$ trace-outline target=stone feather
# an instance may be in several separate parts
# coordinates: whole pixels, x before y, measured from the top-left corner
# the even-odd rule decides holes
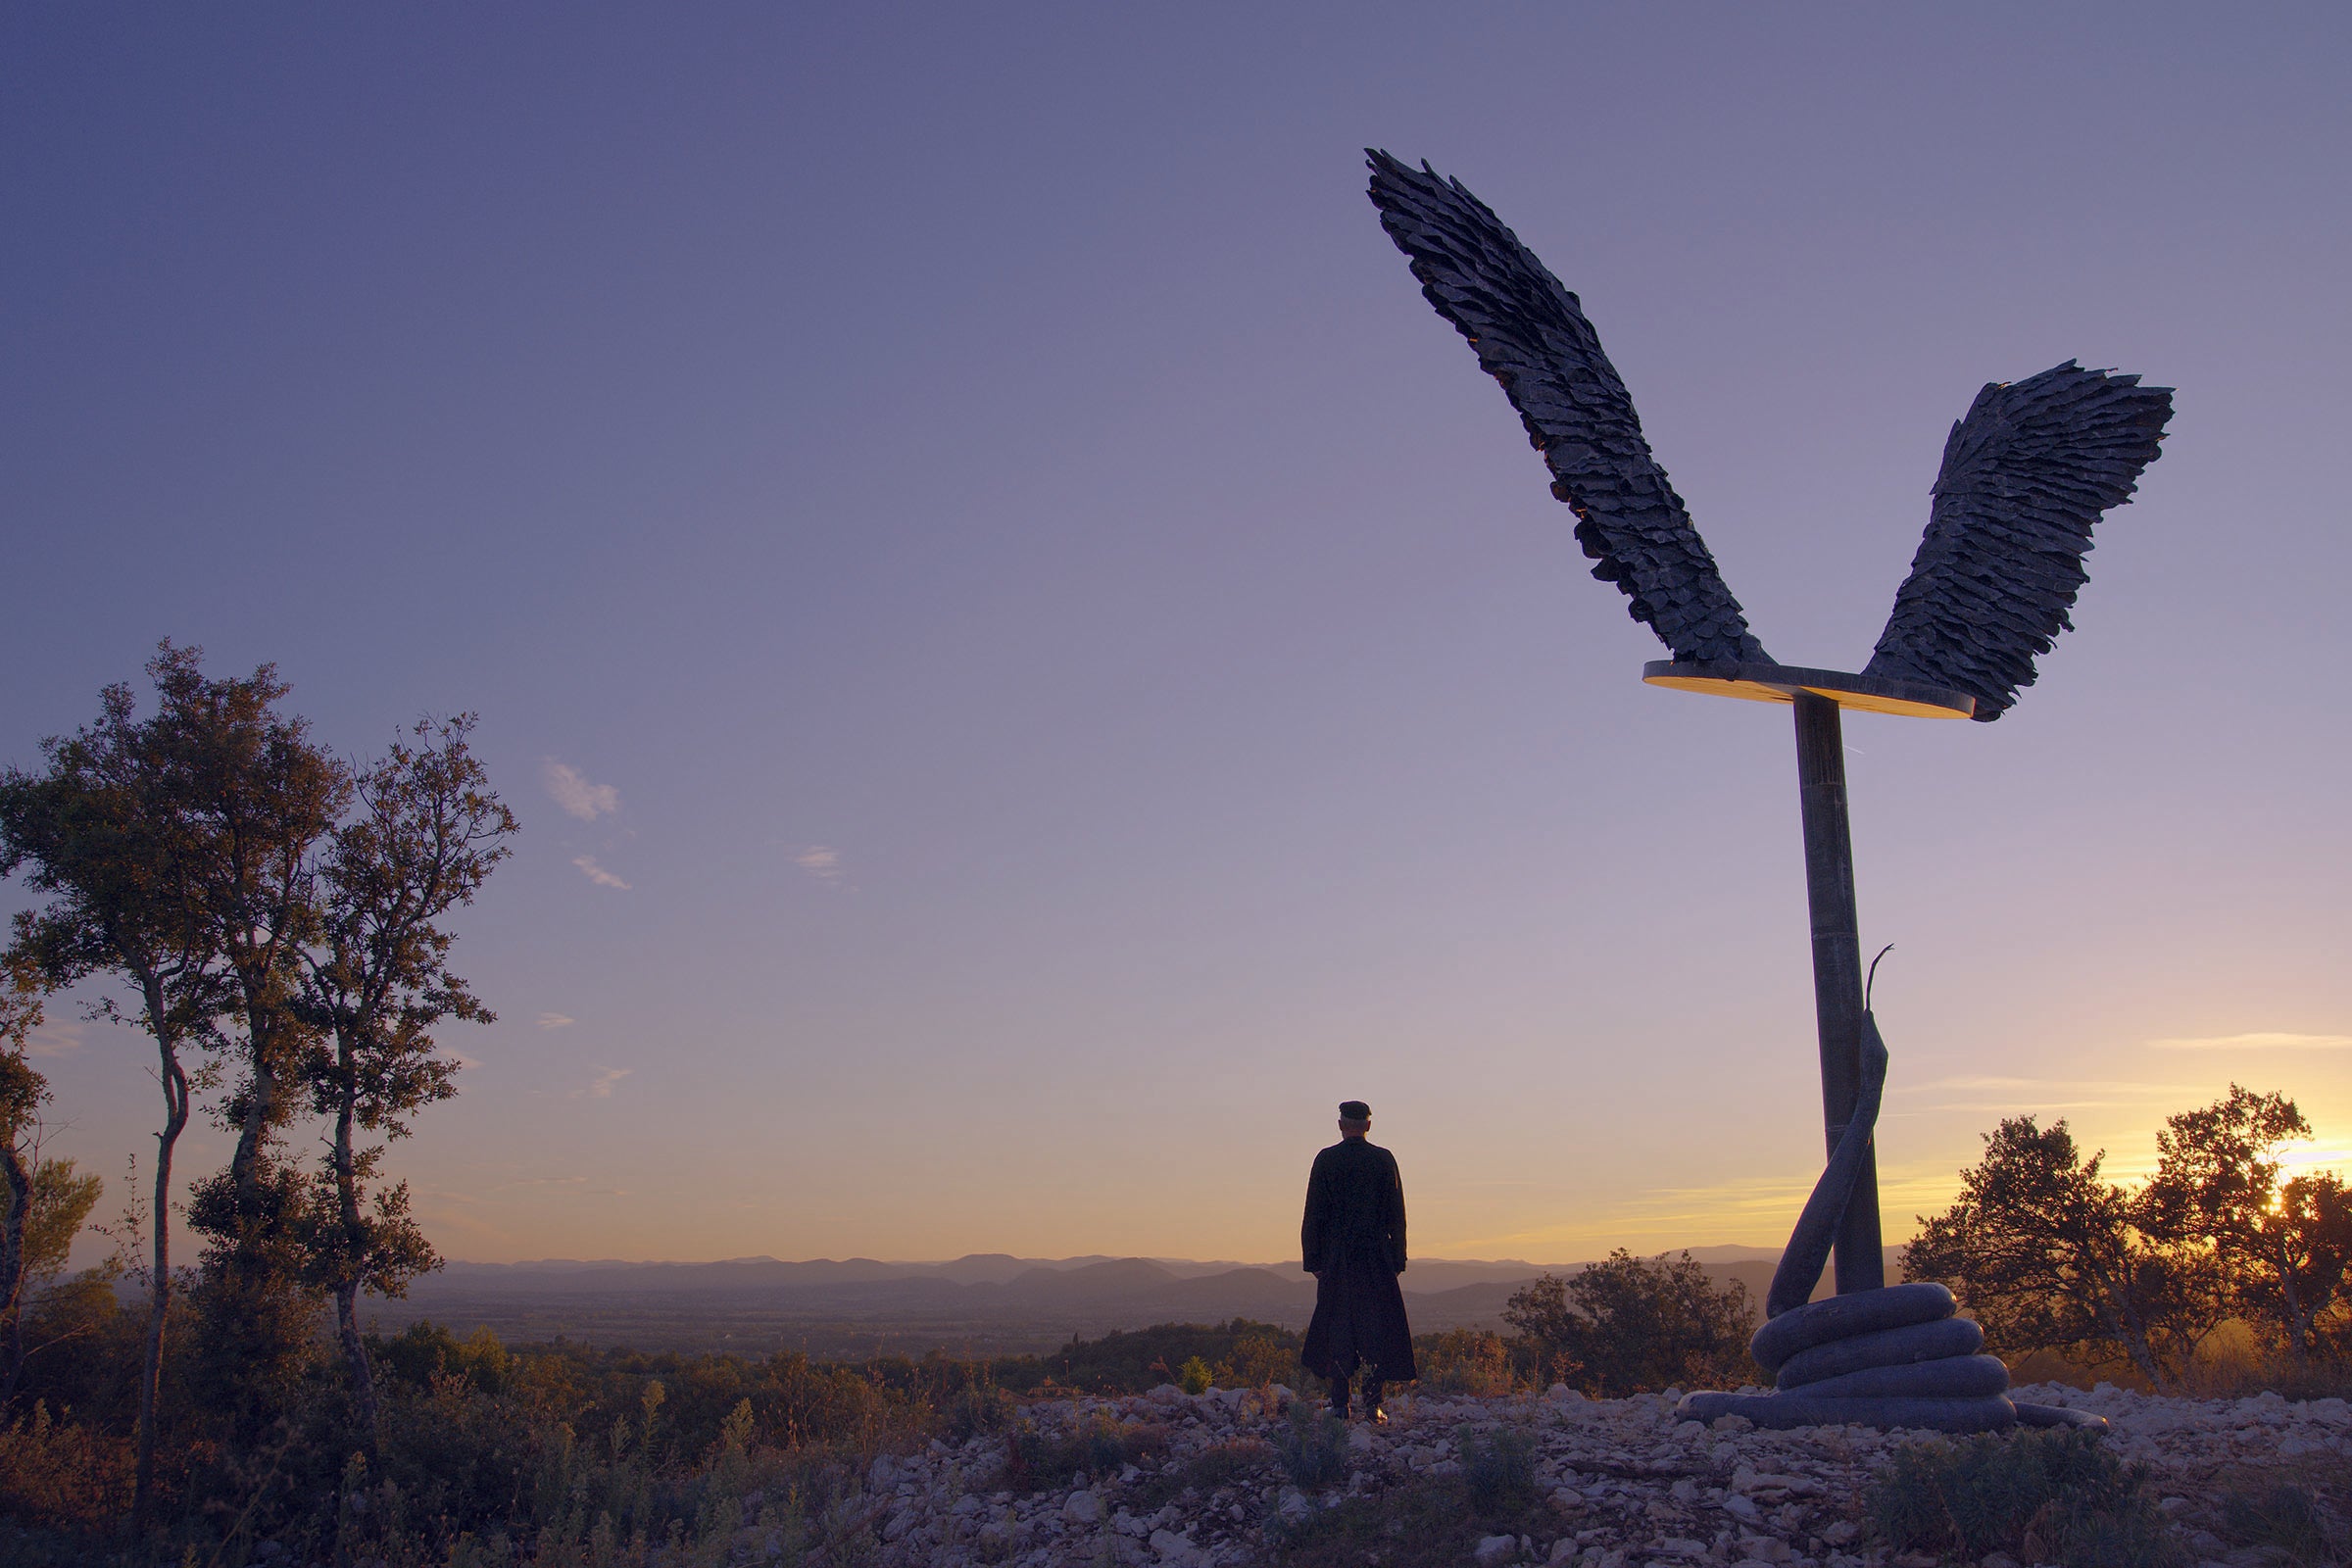
[[[1994,720],[2036,676],[2034,655],[2048,652],[2057,633],[2071,628],[2070,610],[2086,575],[2082,565],[2096,518],[2132,495],[2138,475],[2156,457],[2171,408],[2171,389],[2139,386],[2139,377],[2082,368],[2071,360],[2021,382],[1987,384],[1950,433],[1934,492],[1930,522],[1865,674],[1933,684],[1965,692],[1976,699],[1975,718]]]
[[[1575,296],[1460,181],[1442,178],[1426,165],[1416,172],[1383,151],[1367,150],[1371,194],[1386,231],[1405,254],[1428,301],[1471,342],[1482,366],[1501,385],[1553,476],[1552,493],[1578,516],[1575,534],[1598,579],[1614,582],[1629,597],[1629,613],[1651,627],[1679,661],[1768,661],[1682,503],[1650,451],[1629,395]]]

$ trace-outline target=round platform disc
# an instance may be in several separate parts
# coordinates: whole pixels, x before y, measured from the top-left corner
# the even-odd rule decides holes
[[[1835,701],[1842,709],[1922,717],[1965,718],[1973,715],[1975,700],[1966,694],[1935,686],[1849,673],[1759,662],[1656,661],[1644,663],[1644,683],[1751,701],[1790,704],[1799,690]]]

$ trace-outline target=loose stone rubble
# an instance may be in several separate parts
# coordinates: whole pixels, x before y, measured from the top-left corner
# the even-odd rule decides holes
[[[1916,1568],[1935,1559],[1894,1556],[1868,1542],[1859,1515],[1863,1488],[1898,1446],[1935,1436],[1849,1426],[1759,1431],[1735,1415],[1708,1427],[1671,1414],[1679,1393],[1593,1401],[1557,1387],[1548,1396],[1488,1398],[1407,1394],[1391,1401],[1391,1425],[1350,1424],[1346,1482],[1315,1495],[1290,1485],[1272,1448],[1290,1391],[1216,1391],[1191,1397],[1166,1385],[1143,1396],[1034,1401],[1018,1413],[1046,1441],[1108,1420],[1159,1453],[1151,1462],[1023,1494],[1009,1487],[1004,1432],[873,1460],[860,1505],[886,1568],[1119,1564],[1123,1568],[1216,1568],[1266,1559],[1273,1542],[1325,1507],[1460,1469],[1464,1440],[1506,1427],[1532,1438],[1535,1478],[1552,1523],[1540,1535],[1487,1537],[1470,1544],[1464,1561],[1482,1566],[1540,1561],[1601,1568],[1689,1563],[1818,1565],[1822,1568]],[[2258,1467],[2328,1478],[2352,1477],[2352,1414],[2340,1398],[2294,1404],[2274,1395],[2230,1401],[2146,1396],[2101,1385],[2094,1392],[2042,1384],[2017,1391],[2020,1397],[2104,1414],[2122,1456],[2146,1465],[2193,1555],[2208,1562],[2233,1561],[2210,1515],[2221,1482]]]

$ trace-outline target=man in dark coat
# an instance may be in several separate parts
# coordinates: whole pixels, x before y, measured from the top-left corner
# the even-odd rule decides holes
[[[1328,1380],[1333,1410],[1344,1417],[1350,1411],[1350,1384],[1359,1368],[1364,1369],[1365,1410],[1372,1420],[1385,1423],[1382,1385],[1417,1378],[1410,1333],[1396,1277],[1406,1267],[1405,1213],[1397,1163],[1390,1152],[1367,1141],[1371,1115],[1367,1103],[1352,1100],[1340,1105],[1341,1142],[1321,1151],[1314,1159],[1306,1196],[1302,1231],[1303,1267],[1318,1278],[1317,1301],[1300,1355],[1307,1369]]]

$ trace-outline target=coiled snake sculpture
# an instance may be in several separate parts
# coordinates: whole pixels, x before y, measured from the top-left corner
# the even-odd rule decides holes
[[[1978,1323],[1956,1315],[1956,1299],[1944,1285],[1925,1281],[1838,1295],[1807,1303],[1827,1264],[1842,1214],[1864,1165],[1884,1093],[1889,1054],[1868,1006],[1862,1014],[1863,1080],[1857,1106],[1797,1220],[1766,1297],[1767,1319],[1750,1341],[1750,1353],[1775,1386],[1764,1394],[1698,1392],[1683,1396],[1676,1414],[1703,1421],[1734,1414],[1771,1428],[1853,1422],[1962,1433],[2002,1429],[2014,1424],[2105,1426],[2104,1418],[2068,1408],[2010,1400],[2008,1369],[1998,1357],[1983,1353],[1984,1337]]]

